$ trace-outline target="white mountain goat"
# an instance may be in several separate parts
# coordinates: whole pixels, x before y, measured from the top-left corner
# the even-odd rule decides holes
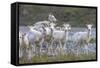
[[[37,53],[35,52],[37,52],[39,56],[40,51],[40,47],[42,44],[43,36],[43,32],[42,27],[39,31],[35,30],[35,28],[31,26],[30,28],[29,26],[30,30],[25,36],[24,39],[25,44],[28,45],[29,50],[28,53],[29,51],[28,55],[29,53],[28,57],[30,60],[33,56],[33,52]],[[36,51],[36,46],[38,49]]]
[[[54,15],[50,13],[48,19],[51,23],[58,21],[57,20]]]
[[[71,25],[67,24],[65,24],[63,25],[65,30],[66,35],[65,38],[66,36],[65,41],[67,41],[69,40],[69,30],[71,30]]]
[[[46,21],[40,21],[35,24],[36,27],[40,27],[42,24],[45,30],[44,32],[45,34],[44,39],[44,43],[45,42],[49,43],[45,45],[49,46],[48,45],[50,44],[51,38],[51,33],[52,31],[50,27],[50,23],[56,22],[57,20],[54,15],[50,13],[48,17],[48,21],[44,20]]]
[[[24,53],[25,55],[25,50],[27,46],[25,45],[24,44],[24,38],[25,34],[21,32],[19,32],[19,58],[25,57]]]
[[[73,42],[76,43],[74,44],[79,46],[83,44],[88,44],[86,45],[85,46],[86,51],[87,50],[87,46],[88,46],[91,39],[91,32],[92,24],[88,24],[87,27],[87,31],[81,32],[77,32],[72,36],[73,38]],[[77,54],[78,56],[78,51]],[[87,52],[87,53],[88,53],[89,52]]]
[[[53,23],[49,24],[51,25],[52,31],[52,41],[51,45],[52,43],[52,47],[54,42],[58,42],[60,47],[59,46],[61,53],[62,51],[62,49],[63,45],[61,44],[64,44],[68,39],[68,30],[70,29],[69,25],[70,26],[69,24],[65,24],[64,26],[65,30],[56,30],[54,26],[56,25]]]
[[[23,55],[21,47],[22,45],[22,35],[20,31],[19,33],[19,57],[20,59]]]
[[[69,37],[69,32],[71,29],[71,25],[67,24],[63,24],[64,27],[63,28],[65,32],[65,37],[64,41],[63,50],[64,51],[63,54],[68,54],[66,52],[66,48],[68,52],[68,49],[69,45],[67,44],[69,40],[70,36]],[[69,52],[70,52],[70,51],[69,50]]]

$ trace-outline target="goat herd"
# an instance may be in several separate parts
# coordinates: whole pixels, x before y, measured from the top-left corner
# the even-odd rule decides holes
[[[91,53],[95,53],[96,45],[93,45],[89,42],[91,42],[91,39],[96,39],[94,38],[96,37],[92,36],[91,27],[92,29],[92,24],[85,25],[87,26],[87,29],[83,31],[77,32],[76,32],[72,35],[70,35],[70,33],[72,29],[70,24],[63,24],[63,27],[57,26],[56,25],[53,21],[42,21],[35,23],[34,26],[23,26],[26,27],[29,29],[28,32],[21,32],[19,29],[19,58],[25,58],[29,60],[30,60],[35,56],[39,56],[41,57],[42,55],[53,56],[51,57],[55,56],[59,56],[71,54],[78,56],[81,54],[85,54],[87,55]],[[95,41],[94,43],[96,43]],[[94,51],[93,49],[94,47]]]

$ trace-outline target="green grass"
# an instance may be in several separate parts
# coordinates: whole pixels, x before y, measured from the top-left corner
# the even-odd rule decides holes
[[[91,38],[90,43],[96,43],[96,38]]]
[[[82,54],[78,56],[67,54],[69,55],[56,56],[52,56],[52,57],[45,55],[39,56],[35,56],[33,57],[31,62],[30,61],[26,61],[28,60],[24,58],[25,59],[20,59],[19,62],[21,64],[28,63],[37,63],[50,62],[55,62],[68,61],[73,61],[86,60],[91,60],[96,59],[96,55],[95,54],[91,54],[87,55],[86,54]]]

